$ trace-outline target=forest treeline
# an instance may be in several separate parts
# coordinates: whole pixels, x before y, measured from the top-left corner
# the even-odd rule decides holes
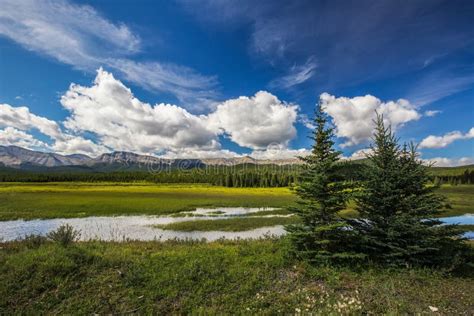
[[[437,184],[449,184],[453,185],[462,184],[474,184],[474,169],[465,169],[461,174],[441,175],[435,175],[434,178],[434,182]]]
[[[126,171],[104,172],[46,172],[16,171],[0,172],[0,182],[71,182],[75,181],[86,182],[132,182],[143,181],[155,183],[196,183],[207,184],[230,187],[285,187],[290,185],[295,182],[300,170],[286,170],[282,168],[264,168],[252,170],[237,170],[231,167],[225,167],[218,170],[208,169],[172,170],[156,172],[158,171]]]
[[[155,183],[196,183],[230,187],[286,187],[297,182],[298,176],[301,172],[303,167],[299,165],[285,166],[269,165],[265,166],[247,165],[239,166],[224,166],[188,169],[188,170],[132,171],[128,170],[120,171],[105,171],[101,172],[81,171],[28,171],[5,168],[0,171],[0,182],[71,182],[75,181],[82,182],[132,182],[143,181]],[[474,168],[463,169],[454,167],[448,174],[444,169],[437,174],[436,169],[432,169],[433,182],[437,184],[474,184]],[[349,181],[357,181],[362,180],[365,163],[341,162],[339,168],[339,174]]]

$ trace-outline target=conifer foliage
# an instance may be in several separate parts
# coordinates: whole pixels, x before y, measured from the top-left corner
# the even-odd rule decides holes
[[[418,157],[415,146],[411,144],[400,147],[396,138],[389,127],[384,127],[383,116],[377,116],[374,138],[374,144],[368,157],[369,162],[361,192],[356,199],[357,209],[361,218],[352,222],[353,228],[358,237],[359,250],[371,260],[380,263],[394,265],[447,265],[455,261],[464,248],[462,241],[459,237],[459,232],[454,225],[446,225],[442,226],[440,221],[434,218],[443,210],[443,198],[435,193],[437,186],[431,184],[432,178],[429,174],[428,169]]]
[[[318,104],[315,113],[314,122],[316,126],[311,137],[314,142],[311,154],[305,157],[299,157],[306,163],[300,176],[299,183],[294,192],[299,196],[298,206],[291,210],[301,218],[301,224],[291,225],[287,227],[295,254],[307,260],[318,263],[338,262],[351,257],[350,253],[346,251],[348,243],[348,236],[351,232],[347,228],[347,222],[337,214],[345,208],[348,197],[348,185],[341,177],[339,172],[340,166],[340,153],[334,149],[333,135],[333,129],[327,126],[327,117]]]

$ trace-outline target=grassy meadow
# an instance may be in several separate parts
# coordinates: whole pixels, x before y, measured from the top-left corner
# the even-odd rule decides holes
[[[0,220],[46,218],[64,218],[94,216],[127,215],[147,214],[152,215],[163,215],[192,210],[197,207],[284,207],[292,203],[295,199],[288,188],[234,188],[218,187],[207,185],[166,185],[143,183],[102,183],[98,184],[84,183],[0,183]]]
[[[269,239],[253,241],[223,241],[210,243],[194,242],[143,242],[113,243],[95,242],[77,243],[66,248],[50,242],[37,245],[24,242],[13,242],[0,245],[0,314],[35,314],[39,311],[48,314],[229,314],[290,314],[311,313],[324,314],[423,314],[431,312],[430,307],[435,308],[442,314],[474,314],[474,282],[468,277],[446,275],[439,271],[420,269],[393,269],[344,267],[311,267],[287,257],[286,241]]]
[[[144,242],[133,241],[119,242],[105,242],[99,241],[77,242],[65,247],[56,242],[33,238],[22,241],[0,243],[0,315],[45,313],[50,314],[277,314],[424,314],[436,309],[442,314],[474,314],[472,271],[454,274],[432,269],[396,269],[367,266],[361,267],[311,266],[288,256],[287,238],[273,239],[206,242],[190,241]],[[241,206],[250,207],[284,207],[295,203],[295,197],[288,188],[229,188],[204,185],[160,185],[144,183],[1,183],[0,188],[0,220],[110,215],[167,214],[174,216],[197,207]],[[267,210],[244,217],[234,217],[223,220],[201,220],[169,224],[160,228],[187,231],[240,231],[266,226],[290,224],[298,219],[294,217],[260,217],[289,214],[284,210]],[[452,207],[448,214],[463,214],[473,211],[474,186],[445,186],[440,191],[449,197]],[[343,212],[348,216],[354,215],[351,205]]]
[[[448,203],[450,204],[450,208],[447,212],[448,216],[462,215],[468,213],[474,213],[474,185],[455,185],[457,186],[449,185],[443,185],[440,191],[447,199]]]
[[[252,216],[248,217],[235,217],[227,219],[209,220],[198,220],[194,221],[178,222],[165,225],[156,225],[155,227],[166,230],[185,231],[234,231],[232,232],[249,230],[262,227],[293,224],[297,222],[297,218],[295,216],[289,217],[261,217]]]
[[[0,183],[0,220],[47,218],[64,218],[94,216],[127,215],[136,215],[140,214],[157,215],[171,214],[183,211],[188,211],[198,207],[285,207],[294,203],[296,199],[289,188],[231,188],[206,185],[192,185],[180,184],[172,185],[141,183],[78,183]],[[474,212],[474,185],[464,185],[452,186],[446,185],[441,188],[440,193],[448,197],[451,207],[443,216],[451,216]],[[348,209],[342,212],[347,216],[356,216],[351,202]]]

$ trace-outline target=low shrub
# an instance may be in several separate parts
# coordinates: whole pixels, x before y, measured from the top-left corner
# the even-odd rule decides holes
[[[32,249],[36,249],[47,242],[47,238],[44,236],[39,235],[35,234],[29,234],[31,235],[26,235],[23,239],[23,243],[27,248]]]
[[[69,246],[71,244],[79,239],[81,234],[80,231],[74,229],[71,225],[67,224],[59,226],[56,230],[55,230],[48,233],[47,236],[49,239],[60,244],[65,247]]]

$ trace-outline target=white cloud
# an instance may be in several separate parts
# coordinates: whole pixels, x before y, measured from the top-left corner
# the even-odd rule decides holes
[[[80,70],[91,72],[101,66],[107,66],[123,74],[126,79],[152,91],[158,91],[172,94],[180,101],[192,106],[196,103],[200,106],[214,97],[216,93],[211,89],[216,83],[216,78],[201,75],[189,68],[176,65],[159,63],[155,61],[145,62],[135,62],[129,59],[142,49],[141,39],[125,24],[111,22],[90,6],[73,4],[65,0],[49,1],[19,0],[2,0],[0,13],[0,34],[16,42],[25,48],[52,58]]]
[[[290,159],[309,155],[312,152],[309,150],[304,148],[298,149],[289,149],[285,147],[281,146],[270,146],[263,150],[255,150],[249,155],[253,158],[258,159],[268,159],[273,160],[286,159]]]
[[[159,157],[171,159],[195,159],[216,158],[227,158],[240,157],[241,155],[229,150],[224,149],[212,150],[188,149],[184,149],[180,150],[175,150],[169,151]]]
[[[53,150],[59,153],[63,153],[67,154],[72,153],[96,154],[109,150],[103,146],[95,144],[91,141],[78,136],[74,136],[63,132],[60,127],[56,122],[40,116],[31,113],[27,107],[16,107],[6,104],[0,104],[0,128],[6,128],[1,131],[0,143],[7,145],[15,145],[32,149]],[[25,132],[32,130],[37,130],[42,134],[47,136],[53,140],[53,146],[37,139],[32,135]]]
[[[307,116],[309,115],[304,114],[300,114],[298,117],[298,121],[302,124],[307,128],[312,130],[316,128],[316,127],[314,124],[313,120],[312,120]]]
[[[368,148],[364,148],[356,151],[349,157],[348,157],[344,159],[351,160],[358,160],[367,158],[367,154],[368,155],[372,153],[372,149]]]
[[[467,133],[463,134],[459,131],[450,132],[442,136],[437,136],[431,135],[422,140],[419,146],[421,148],[443,148],[447,146],[453,142],[457,140],[468,139],[474,138],[474,126]]]
[[[356,145],[365,142],[371,137],[374,127],[374,120],[376,116],[376,111],[383,115],[385,123],[391,125],[394,131],[406,123],[411,121],[418,120],[421,116],[411,104],[406,100],[402,99],[395,101],[382,102],[380,99],[370,95],[354,97],[355,98],[339,97],[337,98],[327,93],[323,93],[320,97],[321,103],[325,112],[332,117],[334,123],[336,128],[335,132],[336,136],[348,139],[341,147]]]
[[[66,94],[61,97],[61,104],[71,113],[64,123],[66,127],[77,132],[91,132],[96,134],[103,145],[118,150],[132,150],[144,153],[192,147],[214,149],[219,148],[215,133],[207,128],[204,116],[196,116],[177,106],[168,104],[157,104],[153,106],[142,102],[133,96],[132,92],[111,74],[99,69],[93,85],[88,87],[72,84]]]
[[[215,111],[207,115],[195,115],[176,105],[164,104],[151,105],[143,102],[134,97],[130,89],[108,72],[99,69],[93,85],[89,87],[72,84],[66,94],[62,96],[61,103],[70,113],[64,124],[69,129],[77,133],[86,132],[94,133],[102,145],[118,150],[129,150],[144,153],[187,153],[207,150],[225,155],[229,154],[221,150],[218,135],[225,134],[239,145],[252,148],[264,148],[273,143],[284,145],[297,134],[293,125],[296,119],[297,106],[283,103],[270,93],[262,91],[251,97],[243,97],[229,100],[217,106]]]
[[[5,145],[11,145],[23,147],[33,149],[41,149],[49,147],[47,144],[34,138],[31,134],[25,133],[25,132],[12,127],[6,127],[4,130],[0,129],[0,144]]]
[[[288,89],[292,87],[300,84],[310,79],[314,75],[317,65],[313,58],[309,58],[303,65],[296,65],[292,66],[286,75],[282,77],[276,79],[270,82],[269,87],[272,88],[278,88]]]
[[[424,112],[424,116],[431,117],[433,117],[442,112],[443,111],[435,110],[428,110]]]
[[[103,153],[111,151],[110,149],[102,145],[97,144],[90,140],[79,136],[66,135],[64,140],[58,140],[50,147],[54,152],[62,154],[83,154],[91,156],[97,156]]]
[[[39,1],[27,0],[21,1],[3,0],[0,15],[0,33],[17,42],[29,50],[38,52],[52,57],[60,61],[74,66],[80,69],[90,69],[91,65],[97,67],[100,57],[100,53],[107,51],[121,55],[137,52],[140,48],[140,39],[125,25],[114,24],[108,21],[90,6],[72,4],[66,1]]]
[[[428,73],[417,82],[406,95],[406,99],[410,100],[417,107],[429,104],[449,96],[471,88],[474,81],[474,77],[472,65],[464,67],[466,69],[449,67],[437,69]]]
[[[31,113],[27,107],[13,107],[7,104],[0,104],[0,127],[15,128],[8,131],[9,137],[8,143],[26,147],[41,146],[46,150],[53,150],[60,153],[81,153],[93,155],[112,150],[129,151],[148,154],[173,156],[182,155],[186,157],[223,157],[236,156],[234,152],[222,149],[218,137],[224,134],[239,145],[255,149],[262,149],[272,144],[285,147],[296,134],[294,125],[297,115],[298,106],[284,103],[268,92],[261,91],[252,97],[243,97],[229,100],[218,105],[215,111],[207,115],[196,115],[179,106],[163,103],[152,105],[138,100],[127,87],[110,73],[100,69],[91,87],[71,84],[68,91],[61,97],[61,103],[69,112],[69,116],[61,124],[67,131],[62,130],[59,123]],[[19,133],[36,129],[53,140],[51,145],[35,141],[33,136]],[[19,143],[19,137],[12,138],[11,134],[25,136],[25,142]],[[93,140],[84,138],[84,134],[93,134]]]
[[[474,158],[472,157],[453,158],[439,157],[435,157],[437,158],[423,159],[424,162],[428,164],[432,164],[436,167],[449,167],[462,166],[467,165],[474,164]]]
[[[171,64],[167,64],[155,62],[135,62],[131,60],[123,59],[109,59],[106,64],[118,71],[123,75],[126,80],[133,82],[151,91],[160,91],[172,94],[189,108],[198,109],[210,109],[214,104],[213,99],[217,97],[218,93],[214,89],[217,83],[217,76],[204,76],[187,67]]]
[[[13,107],[7,104],[0,104],[0,127],[12,127],[16,128],[20,130],[24,130],[37,129],[42,133],[54,139],[61,138],[62,134],[60,129],[57,123],[49,119],[32,114],[27,107]]]
[[[209,115],[209,119],[210,127],[217,131],[228,135],[230,139],[241,146],[248,147],[254,149],[261,149],[265,148],[271,144],[277,144],[286,146],[290,140],[296,136],[296,130],[294,126],[297,117],[298,105],[288,104],[281,101],[275,96],[265,91],[261,91],[256,93],[254,97],[240,97],[236,99],[232,99],[218,105],[215,111]]]

